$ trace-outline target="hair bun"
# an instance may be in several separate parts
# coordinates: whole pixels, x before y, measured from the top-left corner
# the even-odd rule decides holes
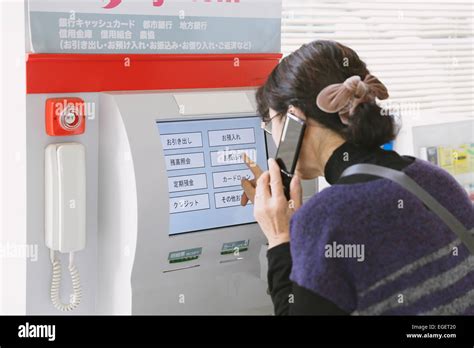
[[[393,116],[385,113],[381,107],[380,108],[375,101],[359,104],[350,118],[346,132],[348,140],[356,144],[366,148],[374,148],[385,144],[391,141],[395,138],[397,131]]]

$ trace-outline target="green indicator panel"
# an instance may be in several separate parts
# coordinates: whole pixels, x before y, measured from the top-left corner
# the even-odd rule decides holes
[[[192,248],[194,249],[189,249],[185,250],[170,252],[168,257],[169,263],[176,263],[190,261],[198,259],[199,257],[202,253],[202,248]]]
[[[237,252],[235,251],[242,252],[248,250],[249,244],[249,240],[241,240],[243,241],[238,241],[226,243],[223,244],[221,252],[221,255],[231,254]]]

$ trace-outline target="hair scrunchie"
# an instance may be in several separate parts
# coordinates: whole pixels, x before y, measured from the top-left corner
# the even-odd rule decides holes
[[[387,89],[383,83],[378,80],[374,75],[367,74],[363,81],[358,75],[351,76],[342,83],[334,84],[330,85],[325,88],[318,94],[316,102],[318,107],[323,111],[329,113],[334,113],[338,112],[341,119],[342,123],[348,125],[350,119],[358,105],[367,102],[374,102],[376,97],[381,100],[387,99],[389,96]]]

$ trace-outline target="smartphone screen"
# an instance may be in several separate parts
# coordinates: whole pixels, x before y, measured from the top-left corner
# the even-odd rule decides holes
[[[276,160],[280,167],[282,174],[283,183],[285,190],[285,194],[289,200],[289,186],[292,177],[295,171],[305,130],[306,125],[304,121],[289,113],[286,118],[276,156]]]

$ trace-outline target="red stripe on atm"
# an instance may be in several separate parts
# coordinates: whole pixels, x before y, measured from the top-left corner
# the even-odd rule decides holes
[[[169,55],[81,54],[29,54],[27,61],[27,94],[44,93],[68,93],[114,91],[151,90],[209,88],[249,87],[262,85],[281,58],[281,54],[249,54]]]

